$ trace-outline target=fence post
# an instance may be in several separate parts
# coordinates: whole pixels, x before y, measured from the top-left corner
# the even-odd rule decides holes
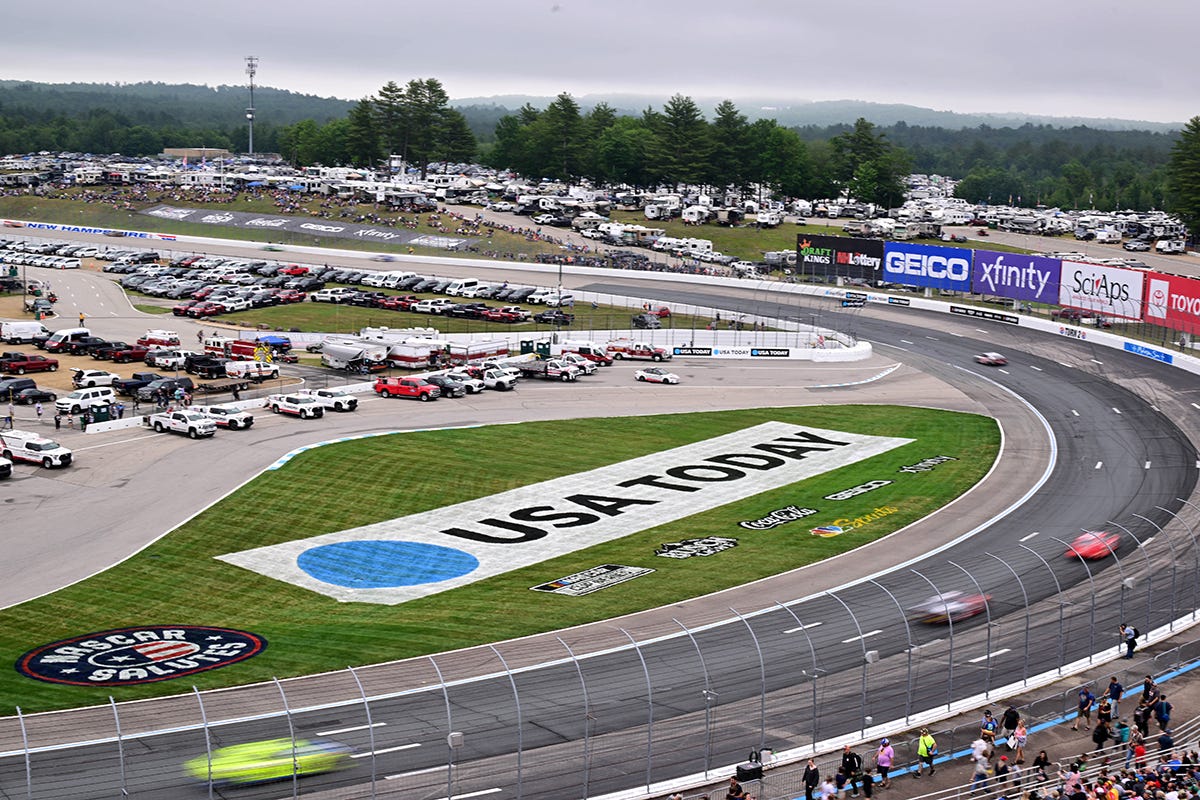
[[[922,573],[917,570],[910,568],[910,572],[915,574],[929,584],[937,596],[940,604],[947,610],[947,620],[949,635],[948,671],[947,680],[947,709],[953,704],[954,647],[954,625],[944,595],[932,581]]]
[[[1060,676],[1062,673],[1062,663],[1064,656],[1065,643],[1064,638],[1064,602],[1061,585],[1056,574],[1043,557],[1023,543],[1018,543],[1018,546],[1036,557],[1044,565],[1054,581],[1056,588],[1056,593],[1059,609],[1059,634],[1057,638],[1059,645],[1059,651],[1056,670]]]
[[[990,615],[990,604],[987,596],[973,574],[957,563],[951,560],[949,564],[957,568],[965,574],[975,587],[977,592],[983,601],[986,618],[986,649],[985,672],[985,699],[990,697],[992,637],[992,623]]]
[[[363,685],[353,667],[348,666],[347,669],[355,680],[363,700],[366,719],[368,727],[369,746],[371,751],[371,798],[376,798],[376,784],[377,778],[376,753],[374,726],[371,716],[370,704]]]
[[[128,792],[126,784],[126,778],[123,741],[118,710],[114,699],[111,695],[109,698],[114,717],[118,750],[121,792],[122,796],[128,796]]]
[[[589,787],[589,777],[591,758],[591,741],[590,737],[592,716],[590,710],[590,701],[587,686],[580,663],[570,646],[560,637],[555,636],[571,657],[580,681],[584,705],[583,768],[583,800],[587,800]]]
[[[685,633],[691,642],[701,664],[704,680],[704,688],[702,692],[705,702],[705,750],[704,754],[705,776],[707,778],[711,763],[711,741],[712,737],[711,718],[711,703],[716,694],[711,689],[710,677],[703,654],[692,632],[680,621],[676,618],[671,618]]]
[[[1176,618],[1176,581],[1177,575],[1178,559],[1172,536],[1166,533],[1164,529],[1156,523],[1143,515],[1136,513],[1131,513],[1132,516],[1147,523],[1156,529],[1160,535],[1165,535],[1172,555],[1171,564],[1171,612],[1169,618],[1169,630],[1173,630],[1174,622]]]
[[[201,715],[202,725],[204,731],[206,756],[207,762],[207,776],[206,780],[209,800],[212,800],[213,796],[212,765],[212,756],[211,737],[206,712],[201,693],[199,692],[198,688],[193,685],[193,691],[197,699]]]
[[[765,700],[766,692],[765,661],[759,641],[748,620],[731,606],[729,610],[739,618],[747,628],[755,647],[760,667],[760,738],[758,750],[761,751],[765,746]]]
[[[294,722],[284,690],[278,678],[273,676],[272,679],[279,691],[287,720],[289,729],[289,736],[291,741],[292,757],[292,778],[293,798],[298,797],[298,780],[299,774]]]
[[[985,555],[999,562],[1006,567],[1016,580],[1022,592],[1024,603],[1025,618],[1024,641],[1024,661],[1022,682],[1027,684],[1029,673],[1029,661],[1030,611],[1028,594],[1018,572],[1005,561],[987,551]]]
[[[26,779],[27,796],[27,800],[32,800],[33,795],[32,790],[31,759],[27,731],[23,714],[21,708],[17,706],[16,711],[21,731]]]
[[[1089,582],[1091,598],[1090,608],[1089,627],[1090,642],[1088,656],[1089,664],[1093,660],[1096,646],[1095,641],[1096,634],[1095,629],[1096,593],[1093,575],[1086,558],[1079,557],[1078,559],[1085,569]],[[1055,536],[1047,537],[1057,542],[1067,548],[1067,551],[1072,551],[1072,546],[1063,540]]]
[[[849,614],[859,634],[858,638],[862,649],[861,686],[860,695],[860,712],[859,727],[865,737],[866,726],[867,682],[867,653],[865,640],[861,626],[858,621],[856,616],[846,603],[830,591],[826,591],[826,595],[836,600]]]
[[[1107,523],[1118,528],[1127,534],[1137,543],[1139,551],[1141,551],[1146,562],[1147,576],[1147,592],[1146,627],[1148,631],[1152,629],[1152,609],[1153,569],[1148,552],[1144,543],[1129,529],[1110,520]]]
[[[522,797],[523,779],[523,739],[522,712],[519,693],[515,682],[515,678],[505,659],[494,645],[489,644],[488,646],[500,661],[505,670],[509,680],[514,699],[516,713],[517,733],[517,787],[516,796],[518,800]]]
[[[777,605],[791,615],[796,622],[800,632],[804,634],[810,650],[813,671],[810,677],[805,669],[801,673],[809,678],[812,689],[813,742],[813,747],[815,751],[819,737],[818,729],[819,725],[818,693],[816,683],[819,673],[814,646],[805,626],[791,608],[777,601]]]
[[[447,719],[447,744],[448,748],[447,761],[447,800],[453,799],[452,785],[454,761],[454,750],[450,743],[453,730],[451,707],[444,678],[439,666],[433,656],[429,656],[428,659],[434,668],[442,690]]]
[[[1200,577],[1200,545],[1197,541],[1193,526],[1177,514],[1161,506],[1156,506],[1157,509],[1169,514],[1175,519],[1185,526],[1189,535],[1193,542],[1193,554],[1196,565],[1193,582],[1191,581],[1193,592],[1193,600],[1191,604],[1193,609],[1192,614],[1193,622],[1196,618],[1197,610],[1197,604],[1196,600],[1197,596],[1198,584]],[[1191,506],[1192,504],[1182,501]]]
[[[653,747],[653,691],[647,665],[643,654],[638,643],[626,629],[622,628],[617,629],[627,637],[633,646],[641,664],[646,683],[648,715],[647,734],[646,777],[646,786],[648,791],[651,784]]]
[[[907,645],[906,649],[907,667],[906,688],[905,721],[907,725],[911,714],[913,684],[912,677],[912,658],[914,646],[911,635],[911,628],[908,617],[899,601],[891,591],[873,579],[868,579],[868,582],[874,585],[888,595],[895,605],[905,626]]]

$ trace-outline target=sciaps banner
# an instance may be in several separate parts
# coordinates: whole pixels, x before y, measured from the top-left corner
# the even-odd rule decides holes
[[[1143,288],[1145,274],[1137,270],[1064,260],[1062,264],[1058,305],[1081,309],[1118,318],[1141,321],[1142,317]]]

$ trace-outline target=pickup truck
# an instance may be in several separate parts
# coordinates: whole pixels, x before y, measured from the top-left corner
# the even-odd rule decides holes
[[[159,348],[148,352],[144,359],[145,363],[149,366],[165,369],[180,369],[185,368],[188,356],[197,355],[191,351],[172,349],[163,349]]]
[[[265,404],[273,413],[297,416],[303,419],[310,419],[323,417],[325,409],[310,396],[291,394],[293,395],[275,394],[267,397]]]
[[[578,368],[583,375],[591,375],[596,373],[599,368],[599,364],[578,353],[572,352],[564,352],[559,357],[559,359]]]
[[[176,390],[180,388],[189,393],[193,392],[194,385],[191,379],[186,377],[172,378],[167,377],[156,380],[137,389],[135,395],[138,400],[144,402],[153,401],[164,391],[168,398],[173,398]]]
[[[113,381],[112,386],[117,393],[126,396],[132,396],[136,393],[138,389],[151,383],[157,380],[163,379],[167,376],[152,372],[135,372],[128,378],[123,378]]]
[[[649,360],[659,362],[672,359],[672,353],[662,348],[655,347],[645,342],[637,342],[626,339],[619,339],[608,342],[607,353],[615,359]]]
[[[506,306],[499,308],[485,310],[480,315],[481,319],[489,321],[508,323],[518,323],[527,321],[531,318],[529,312],[518,306]]]
[[[0,367],[0,371],[20,375],[30,372],[45,371],[56,371],[58,367],[58,361],[53,359],[38,355],[13,354],[17,356],[24,356],[20,358],[12,357],[5,360]]]
[[[149,415],[148,424],[157,432],[161,433],[167,431],[186,435],[190,438],[211,437],[216,433],[216,423],[210,418],[197,412],[185,410],[179,410]]]
[[[299,391],[295,394],[311,397],[327,411],[348,412],[355,411],[359,402],[357,397],[341,389],[313,389]]]
[[[35,433],[17,430],[11,430],[0,433],[0,456],[10,461],[18,460],[38,464],[48,469],[57,466],[69,466],[72,461],[72,452],[52,440],[46,439]]]
[[[436,386],[418,378],[380,378],[375,383],[373,388],[374,392],[384,398],[393,397],[403,397],[416,398],[423,402],[439,399],[441,393],[440,389]]]
[[[91,352],[92,358],[98,360],[111,360],[117,363],[126,363],[136,360],[143,360],[148,352],[148,347],[128,344],[124,342],[110,342],[104,345],[94,348]]]
[[[511,375],[496,368],[491,368],[483,371],[480,377],[484,384],[485,388],[500,391],[508,391],[516,388],[517,379]]]
[[[566,382],[575,381],[579,376],[581,372],[579,368],[563,360],[553,359],[553,360],[525,362],[516,365],[522,376],[538,378],[549,380],[560,380]]]
[[[239,408],[234,403],[208,406],[191,406],[189,410],[203,415],[213,420],[216,425],[231,430],[244,430],[252,427],[254,420],[253,415]]]

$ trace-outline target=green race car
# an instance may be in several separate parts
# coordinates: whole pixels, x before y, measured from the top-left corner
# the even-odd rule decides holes
[[[350,747],[333,741],[316,739],[296,739],[294,749],[292,739],[283,738],[235,745],[213,750],[211,758],[211,780],[213,784],[240,785],[286,779],[294,775],[303,776],[335,771],[349,765]],[[185,769],[190,777],[205,783],[210,780],[210,765],[208,756],[199,756],[186,762]]]

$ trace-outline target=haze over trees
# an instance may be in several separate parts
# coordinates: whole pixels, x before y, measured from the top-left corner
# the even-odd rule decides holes
[[[427,78],[385,84],[374,96],[353,102],[259,87],[256,91],[255,151],[278,153],[294,165],[325,164],[379,165],[388,155],[400,156],[423,171],[429,163],[480,162],[517,171],[531,179],[589,180],[643,187],[691,184],[716,188],[762,185],[792,197],[830,197],[846,189],[858,199],[888,206],[899,204],[908,171],[941,174],[960,180],[957,194],[973,202],[1037,204],[1070,208],[1187,210],[1197,222],[1197,170],[1186,159],[1198,134],[1194,119],[1183,133],[1158,130],[1112,130],[1077,125],[1067,128],[1038,124],[955,129],[899,122],[880,127],[864,117],[835,126],[790,126],[744,111],[728,99],[705,111],[694,99],[679,94],[643,111],[622,111],[603,101],[585,105],[565,92],[540,108],[528,103],[514,110],[478,102],[454,108],[439,80]],[[0,83],[0,153],[53,151],[155,155],[165,147],[206,146],[241,152],[246,150],[245,87],[177,86],[153,83],[125,85]]]

